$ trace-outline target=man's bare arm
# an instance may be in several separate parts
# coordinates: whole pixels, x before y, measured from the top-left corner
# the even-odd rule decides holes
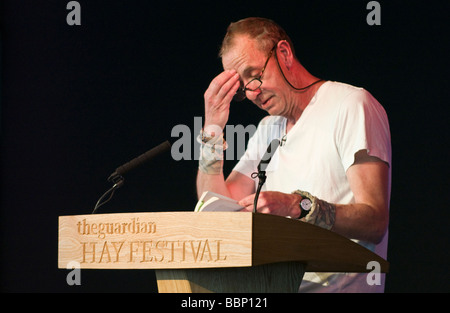
[[[207,174],[199,170],[197,177],[197,194],[199,198],[204,191],[210,191],[215,192],[234,199],[239,200],[255,192],[255,186],[254,181],[250,178],[236,171],[232,171],[226,180],[224,178],[223,173],[215,175]]]
[[[347,171],[347,176],[352,190],[355,197],[355,204],[336,204],[336,220],[332,230],[345,236],[351,238],[359,239],[375,243],[379,243],[386,232],[389,222],[389,203],[390,199],[389,184],[389,168],[388,164],[375,157],[368,156],[365,150],[356,153],[355,162]]]
[[[313,220],[314,224],[334,231],[349,238],[362,240],[379,244],[386,232],[389,221],[389,166],[378,158],[369,156],[364,149],[355,155],[355,162],[347,171],[347,175],[350,185],[355,197],[355,204],[334,204],[318,199],[317,211]],[[267,190],[259,195],[257,212],[285,216],[290,216],[297,219],[300,214],[299,203],[301,196],[297,194],[289,194]],[[253,211],[254,193],[240,200],[240,204],[246,207],[247,211]]]

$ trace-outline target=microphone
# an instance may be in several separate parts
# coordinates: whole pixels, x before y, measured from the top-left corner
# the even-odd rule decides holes
[[[123,175],[136,168],[149,161],[155,157],[165,152],[171,148],[171,144],[168,140],[137,157],[119,167],[109,176],[108,180],[114,184],[110,189],[103,194],[97,202],[92,213],[92,214],[96,213],[97,209],[101,206],[108,202],[112,197],[116,189],[120,188],[123,184],[124,179]],[[109,195],[109,198],[102,202],[103,199]]]
[[[280,142],[278,139],[274,139],[269,145],[258,166],[258,172],[262,171],[266,171],[267,167],[270,162],[272,157],[280,144]]]
[[[138,167],[170,149],[171,145],[170,141],[166,141],[128,162],[119,167],[112,173],[108,179],[110,181],[115,182],[115,180],[132,170]]]
[[[258,166],[258,173],[254,173],[252,174],[252,178],[258,177],[259,181],[256,193],[255,193],[253,214],[254,213],[256,213],[257,202],[258,200],[259,194],[264,183],[265,183],[266,177],[265,173],[268,165],[270,162],[272,157],[280,144],[280,142],[278,139],[274,139],[269,145]]]
[[[287,140],[286,136],[288,135],[284,135],[281,140],[280,146],[283,146],[286,142],[286,138]]]

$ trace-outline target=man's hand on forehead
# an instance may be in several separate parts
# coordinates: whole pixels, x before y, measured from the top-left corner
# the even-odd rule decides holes
[[[229,111],[230,104],[240,85],[239,74],[233,69],[229,70],[225,70],[213,79],[210,84],[204,95],[205,103],[205,126],[210,125],[217,125],[223,129],[228,121]]]

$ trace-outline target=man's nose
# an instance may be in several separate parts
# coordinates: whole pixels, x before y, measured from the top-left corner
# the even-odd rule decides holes
[[[253,91],[247,90],[246,93],[247,98],[251,101],[257,100],[256,99],[261,92],[261,90],[262,89],[258,88],[257,89]]]

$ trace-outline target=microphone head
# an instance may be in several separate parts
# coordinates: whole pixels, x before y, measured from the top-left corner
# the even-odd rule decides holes
[[[171,144],[167,139],[166,141],[137,157],[123,165],[117,168],[116,169],[115,171],[111,176],[115,173],[121,176],[134,169],[149,161],[159,155],[165,152],[170,150],[171,146]]]
[[[280,144],[280,141],[277,139],[273,139],[275,140],[272,140],[267,149],[260,162],[258,166],[258,171],[265,171],[267,167],[270,162],[272,157]]]

